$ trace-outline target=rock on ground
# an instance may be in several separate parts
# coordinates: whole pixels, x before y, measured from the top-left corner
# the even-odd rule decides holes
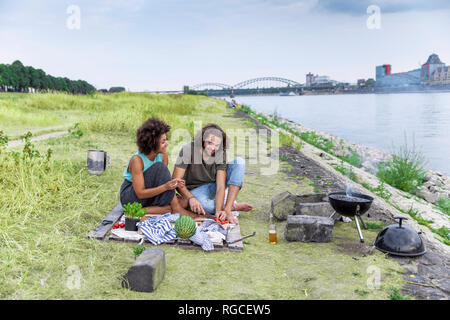
[[[317,216],[297,215],[289,215],[287,218],[287,222],[285,228],[284,236],[287,241],[314,242],[329,242],[333,233],[334,221],[333,219],[324,217]]]
[[[164,277],[166,269],[165,254],[164,250],[160,249],[152,249],[148,248],[139,256],[128,271],[123,280],[121,285],[125,288],[128,288],[134,291],[145,292],[151,292],[155,290],[162,281]]]

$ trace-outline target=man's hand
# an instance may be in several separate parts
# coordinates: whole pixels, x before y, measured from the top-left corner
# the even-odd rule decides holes
[[[233,215],[231,210],[224,209],[224,211],[226,215],[226,221],[227,219],[230,223],[237,224],[238,224],[238,220],[233,216],[235,215]]]
[[[235,218],[231,212],[230,210],[229,212],[224,210],[222,211],[220,211],[216,212],[216,218],[217,218],[223,221],[228,221],[233,224],[239,224],[237,219]]]
[[[215,215],[215,217],[219,219],[220,220],[221,220],[225,221],[227,217],[227,213],[224,211],[217,211]]]
[[[238,220],[232,215],[234,214],[229,213],[231,214],[227,215],[226,220],[227,220],[231,223],[234,224],[239,224]]]
[[[191,209],[194,213],[201,214],[205,215],[206,213],[203,208],[200,202],[194,197],[193,197],[189,199],[189,205]]]

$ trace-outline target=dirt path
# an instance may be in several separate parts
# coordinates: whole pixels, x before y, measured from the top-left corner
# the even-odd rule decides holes
[[[66,129],[65,131],[61,131],[55,132],[50,133],[31,138],[31,142],[35,142],[45,140],[62,136],[68,134],[68,132]],[[15,147],[24,144],[24,141],[22,140],[11,140],[13,141],[9,141],[7,147]]]

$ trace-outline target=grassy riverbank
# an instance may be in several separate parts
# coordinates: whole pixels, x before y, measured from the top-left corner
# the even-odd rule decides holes
[[[110,95],[75,96],[60,94],[16,95],[0,94],[0,109],[7,110],[0,119],[0,128],[9,136],[17,136],[28,130],[30,125],[38,132],[60,124],[72,127],[78,122],[82,135],[69,135],[7,150],[3,148],[0,154],[0,187],[3,191],[0,201],[0,298],[5,299],[390,299],[403,283],[400,266],[377,251],[366,255],[351,248],[360,243],[353,224],[337,223],[334,229],[334,239],[329,243],[290,243],[283,239],[284,222],[277,223],[279,243],[275,245],[268,244],[267,214],[272,196],[287,190],[293,193],[311,193],[315,190],[308,179],[290,179],[281,169],[289,170],[289,163],[282,161],[280,169],[275,175],[262,175],[258,164],[247,164],[244,187],[237,200],[251,202],[255,208],[251,213],[241,214],[240,221],[242,235],[256,231],[256,236],[245,241],[243,252],[206,252],[165,247],[167,268],[165,279],[154,293],[138,293],[121,288],[119,278],[124,275],[134,260],[134,244],[88,240],[87,235],[119,201],[118,191],[122,182],[122,172],[131,155],[136,151],[135,132],[138,126],[151,115],[166,121],[172,128],[185,129],[192,133],[201,120],[200,126],[210,122],[218,123],[226,130],[251,128],[255,126],[247,120],[233,117],[233,113],[223,101],[200,96],[131,94],[124,93]],[[86,154],[88,149],[104,149],[111,155],[113,167],[100,176],[91,176],[86,171]],[[182,138],[170,136],[169,155],[177,153]],[[373,289],[367,283],[373,283],[374,268],[380,272],[381,287]],[[363,231],[368,244],[373,242],[378,230]],[[53,151],[48,161],[46,157],[49,148]],[[39,115],[53,115],[49,120]],[[285,144],[292,144],[290,139],[285,139]],[[173,169],[173,157],[168,168]]]

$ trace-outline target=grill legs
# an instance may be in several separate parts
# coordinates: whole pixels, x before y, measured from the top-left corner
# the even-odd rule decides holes
[[[367,231],[367,227],[361,216],[357,215],[354,216],[354,217],[358,233],[360,238],[360,242],[363,243],[364,243],[364,240],[360,226],[358,221],[358,217],[360,219],[362,224],[365,230],[366,229]],[[329,218],[333,218],[333,217],[336,213],[336,211],[334,211]]]
[[[364,243],[364,240],[361,229],[360,228],[358,220],[358,216],[356,214],[354,217],[358,233],[360,238],[360,242],[363,243]]]
[[[359,220],[360,219],[363,226],[366,231],[368,229],[363,219],[362,220],[362,216],[359,216]]]

